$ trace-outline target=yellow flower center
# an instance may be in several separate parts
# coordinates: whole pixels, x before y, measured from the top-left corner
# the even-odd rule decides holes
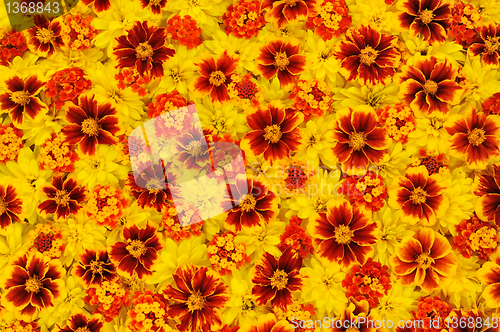
[[[187,149],[189,154],[195,157],[202,155],[203,153],[202,145],[200,141],[192,141],[188,144]]]
[[[486,139],[484,130],[479,128],[476,128],[471,131],[470,131],[468,135],[468,139],[469,143],[475,146],[477,146],[483,143]]]
[[[292,7],[296,5],[297,0],[285,0],[285,5],[288,6]]]
[[[211,73],[209,79],[210,84],[217,86],[219,86],[223,84],[226,80],[226,77],[222,71],[218,70]]]
[[[202,296],[201,293],[197,292],[189,296],[188,300],[187,301],[188,309],[191,311],[199,310],[203,309],[205,302],[205,297]]]
[[[127,245],[126,249],[133,257],[138,258],[147,252],[147,248],[143,242],[139,240],[132,240],[128,246]]]
[[[426,9],[422,11],[421,11],[419,15],[419,17],[422,23],[424,24],[428,24],[432,21],[435,16],[431,10]]]
[[[99,133],[99,126],[97,120],[93,118],[90,118],[86,119],[82,122],[81,127],[82,132],[86,135],[93,136],[97,136]]]
[[[433,258],[432,258],[426,253],[421,253],[416,259],[416,263],[417,263],[419,268],[426,269],[430,267],[435,262]]]
[[[282,270],[276,270],[273,275],[270,279],[272,288],[276,288],[279,290],[285,289],[288,283],[288,276],[286,272]]]
[[[498,51],[500,47],[500,43],[499,41],[500,37],[494,37],[488,36],[486,40],[485,41],[485,47],[487,51],[487,53],[494,53]]]
[[[150,58],[153,56],[154,52],[152,46],[147,42],[143,42],[145,43],[141,43],[137,46],[135,50],[136,52],[136,57],[142,60],[147,60],[145,59]]]
[[[254,209],[256,205],[256,200],[254,196],[250,194],[247,194],[245,198],[239,203],[239,205],[243,211],[248,212]]]
[[[419,187],[415,189],[410,196],[410,198],[415,205],[421,204],[426,202],[427,192],[422,189],[422,188]]]
[[[25,91],[16,91],[11,94],[10,98],[14,103],[25,106],[23,105],[29,104],[30,98],[29,99],[30,95],[29,92]]]
[[[80,327],[76,329],[75,332],[92,332],[87,328],[89,327]]]
[[[364,133],[363,132],[357,133],[359,132],[354,132],[349,135],[349,143],[348,143],[350,147],[357,151],[358,150],[362,149],[366,144],[365,140],[366,138]]]
[[[158,6],[161,2],[163,0],[151,0],[150,2],[151,6]]]
[[[425,84],[423,85],[423,89],[424,93],[433,95],[437,92],[438,88],[438,84],[432,80],[426,80]]]
[[[376,50],[369,46],[368,46],[362,50],[359,56],[360,58],[360,62],[367,66],[372,65],[375,61],[377,57],[378,53]]]
[[[90,268],[93,273],[102,273],[103,269],[104,262],[98,260],[94,260],[90,262]]]
[[[275,66],[281,71],[285,70],[287,66],[288,66],[290,62],[286,53],[284,52],[277,52],[275,56]]]
[[[42,287],[42,283],[38,278],[38,276],[33,276],[28,279],[25,284],[25,290],[28,292],[34,293],[38,293],[40,290],[41,285]]]
[[[54,200],[57,205],[66,206],[67,206],[70,200],[70,198],[69,193],[64,190],[57,190],[55,196]]]
[[[8,206],[4,199],[1,199],[0,202],[0,215],[4,214],[7,210],[7,206]]]
[[[149,190],[158,190],[163,188],[164,187],[164,183],[163,183],[157,178],[150,178],[146,183],[146,188]]]
[[[50,30],[45,28],[41,28],[43,29],[39,29],[36,33],[36,38],[42,43],[48,43],[52,41],[54,35],[53,31]]]
[[[281,128],[277,125],[271,125],[273,126],[268,126],[264,129],[265,135],[264,133],[264,138],[272,143],[276,143],[281,139],[282,135]]]
[[[360,330],[358,328],[354,327],[348,327],[345,332],[360,332]]]
[[[350,227],[346,225],[339,225],[339,226],[335,228],[335,231],[334,236],[337,243],[342,244],[347,244],[351,242],[353,235],[353,231],[351,231]]]

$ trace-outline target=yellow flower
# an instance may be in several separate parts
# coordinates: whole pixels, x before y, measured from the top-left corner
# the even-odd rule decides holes
[[[270,80],[266,79],[259,75],[258,79],[259,85],[263,86],[264,92],[264,100],[262,106],[267,104],[271,104],[281,108],[287,108],[292,106],[293,102],[289,97],[290,92],[292,87],[281,88],[279,80],[276,76]]]
[[[395,12],[391,11],[389,5],[377,0],[357,0],[355,5],[349,7],[349,13],[352,18],[352,26],[358,26],[362,25],[369,26],[376,30],[385,32],[394,33],[394,26],[398,19]]]
[[[90,48],[82,51],[78,51],[67,48],[68,49],[63,49],[55,53],[51,57],[40,62],[40,69],[45,71],[47,78],[53,74],[57,71],[67,68],[73,67],[83,69],[87,69],[94,66],[101,60],[104,54],[103,52],[95,48]]]
[[[433,150],[439,153],[448,153],[450,142],[450,136],[444,126],[444,122],[436,118],[423,118],[421,119],[416,119],[417,123],[415,130],[408,135],[408,142],[407,146],[425,147],[429,150]]]
[[[176,0],[172,0],[167,2],[166,10],[173,13],[171,16],[175,15],[179,15],[182,17],[188,15],[196,19],[198,26],[202,29],[203,33],[209,36],[219,27],[218,25],[220,17],[223,15],[227,7],[226,3],[221,0],[200,0],[194,1]],[[169,16],[167,20],[171,18]]]
[[[393,283],[392,287],[388,294],[381,299],[378,307],[371,310],[371,314],[377,319],[393,320],[395,326],[401,320],[408,320],[414,318],[411,313],[413,311],[417,311],[418,307],[415,304],[421,295],[419,291],[413,287],[404,287],[398,283]]]
[[[68,122],[64,119],[66,110],[62,109],[58,109],[52,108],[46,113],[39,116],[35,119],[31,121],[25,121],[23,125],[23,133],[24,131],[23,139],[26,139],[26,145],[28,146],[34,144],[38,146],[45,142],[46,139],[51,137],[51,133],[60,133],[62,127]]]
[[[281,251],[276,247],[280,242],[280,236],[285,230],[285,222],[275,221],[268,224],[262,222],[259,227],[245,229],[240,232],[238,232],[235,238],[235,242],[238,244],[244,243],[246,246],[246,251],[245,253],[251,257],[253,262],[261,256],[265,251],[275,256],[281,255]]]
[[[196,104],[197,111],[203,128],[209,129],[215,134],[221,137],[229,133],[234,139],[241,139],[249,129],[246,123],[246,119],[244,114],[238,111],[238,110],[232,103],[228,103],[221,107],[215,107],[208,96],[202,99],[202,103]]]
[[[379,163],[375,164],[378,168],[378,172],[384,179],[387,185],[391,184],[393,178],[404,174],[408,166],[411,162],[411,157],[414,153],[418,153],[416,147],[408,144],[405,150],[400,142],[394,143],[389,147],[387,152]]]
[[[331,117],[323,117],[307,121],[305,128],[302,128],[302,137],[301,141],[302,145],[294,156],[300,160],[305,160],[306,158],[314,165],[319,165],[319,161],[321,160],[321,162],[329,167],[333,167],[336,163],[336,159],[331,148],[334,147],[332,126],[330,122]]]
[[[251,39],[238,38],[233,35],[227,35],[223,30],[218,30],[211,36],[213,40],[204,41],[206,48],[213,52],[218,57],[226,51],[229,56],[238,60],[238,65],[243,68],[251,72],[255,71],[255,56],[254,52],[258,45]]]
[[[320,81],[325,81],[331,87],[335,87],[337,82],[343,82],[338,71],[340,68],[340,63],[336,58],[334,54],[335,52],[335,46],[338,40],[334,38],[330,40],[326,41],[312,31],[308,29],[307,42],[304,43],[306,58],[306,71],[301,75],[300,79],[305,79],[314,78]]]
[[[405,40],[403,48],[407,48],[404,52],[409,52],[410,57],[407,60],[407,65],[413,65],[421,59],[419,58],[433,56],[440,60],[448,60],[458,66],[458,62],[463,63],[465,57],[462,46],[453,42],[446,42],[441,44],[437,43],[431,45],[421,37],[410,38],[406,35],[402,35]]]
[[[355,107],[359,105],[365,105],[369,106],[375,110],[386,105],[392,105],[399,102],[397,95],[400,88],[393,83],[386,85],[376,85],[372,87],[363,86],[356,82],[350,82],[343,88],[339,88],[333,89],[334,93],[332,100],[334,100],[333,107],[336,109],[340,109],[348,107]]]
[[[346,278],[346,273],[341,270],[340,265],[334,264],[327,266],[323,266],[317,258],[313,257],[310,261],[306,261],[305,266],[301,270],[301,274],[307,277],[301,296],[304,301],[312,303],[318,310],[318,315],[320,312],[323,316],[332,314],[339,315],[343,310],[347,304],[347,299],[345,295],[346,290],[342,286],[342,281]]]
[[[494,94],[500,91],[500,84],[499,80],[500,74],[499,70],[494,70],[490,67],[482,65],[480,57],[475,57],[472,61],[468,56],[463,67],[462,72],[466,79],[465,84],[466,89],[462,97],[465,101],[477,109],[481,109],[481,103]]]
[[[197,70],[193,60],[199,56],[203,50],[203,46],[189,50],[184,45],[179,45],[176,49],[175,55],[163,63],[164,75],[157,89],[153,90],[150,94],[159,94],[173,92],[171,91],[176,90],[188,100],[189,94],[188,88],[194,77]]]
[[[12,231],[6,236],[0,235],[0,275],[2,275],[5,268],[6,268],[13,258],[23,254],[27,249],[27,241],[29,237],[29,230],[33,228],[33,226],[24,226],[18,223],[11,224]]]

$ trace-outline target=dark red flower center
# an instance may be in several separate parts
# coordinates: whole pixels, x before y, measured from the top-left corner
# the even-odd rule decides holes
[[[287,66],[288,66],[290,62],[286,53],[284,52],[277,52],[274,59],[275,59],[275,67],[276,67],[281,71],[285,70]]]
[[[152,57],[154,53],[152,46],[147,42],[143,42],[145,43],[140,43],[135,49],[136,53],[136,57],[142,60],[145,60]]]
[[[406,124],[406,120],[397,119],[395,124],[398,129],[399,129],[405,126]]]
[[[40,233],[40,234],[36,239],[34,244],[35,248],[37,248],[38,251],[44,253],[42,252],[49,251],[52,247],[52,243],[54,235],[51,233],[46,234],[42,233]]]
[[[188,309],[192,312],[196,310],[200,310],[204,308],[205,302],[206,302],[205,297],[202,296],[200,292],[198,292],[190,295],[187,301]]]
[[[468,139],[469,143],[475,146],[477,146],[483,143],[486,139],[484,130],[480,128],[474,128],[473,130],[468,133]]]
[[[247,194],[246,196],[239,204],[240,207],[243,211],[248,212],[255,209],[256,204],[256,200],[254,196],[250,194]]]
[[[288,274],[284,271],[279,269],[275,271],[273,275],[270,279],[272,288],[276,288],[279,290],[285,289],[288,283]]]
[[[426,197],[428,196],[427,192],[422,189],[423,188],[417,187],[419,188],[415,188],[415,189],[410,196],[410,200],[416,205],[422,204],[426,202]]]
[[[218,70],[217,71],[213,71],[210,75],[209,80],[210,84],[215,85],[213,86],[218,86],[222,85],[226,81],[226,77],[225,75],[222,71]]]
[[[288,178],[284,181],[287,183],[287,187],[290,186],[294,188],[300,189],[300,188],[304,187],[307,177],[304,171],[302,171],[301,167],[294,166],[290,166],[287,170]]]
[[[421,160],[421,164],[425,166],[427,169],[430,175],[437,173],[442,166],[443,168],[443,164],[439,162],[434,158],[430,157],[426,157]]]
[[[103,271],[104,262],[97,260],[92,260],[90,263],[90,268],[93,273],[94,274],[99,273],[97,274],[101,274]]]
[[[277,125],[270,125],[272,126],[268,126],[264,129],[265,135],[264,133],[264,138],[272,143],[276,143],[281,139],[282,135],[281,128]]]
[[[357,151],[358,150],[362,149],[366,144],[365,139],[366,141],[366,137],[364,133],[362,132],[354,132],[349,135],[349,143],[348,143],[351,148]]]
[[[44,44],[52,41],[54,34],[54,32],[50,30],[45,28],[41,28],[36,31],[36,37],[40,43]]]
[[[11,94],[10,98],[14,103],[25,106],[23,105],[29,104],[30,98],[29,99],[30,95],[29,92],[25,91],[16,91]]]
[[[241,82],[236,85],[236,89],[238,90],[238,96],[241,98],[245,98],[249,99],[254,98],[257,92],[257,85],[249,80],[246,80]]]
[[[494,37],[488,36],[486,40],[485,41],[485,47],[488,53],[495,53],[499,50],[500,46],[500,42],[499,41],[500,37]]]
[[[38,276],[35,275],[35,276],[29,278],[25,283],[25,290],[28,292],[33,293],[37,293],[39,292],[42,285],[42,283],[39,279]]]
[[[372,65],[375,61],[377,57],[378,53],[376,50],[369,46],[367,46],[362,50],[359,56],[360,58],[360,62],[365,65],[367,66]]]
[[[353,232],[348,225],[340,225],[339,226],[335,228],[334,236],[337,243],[342,244],[347,244],[351,242],[353,236]]]
[[[93,136],[97,136],[99,133],[99,126],[97,120],[93,118],[87,118],[82,122],[81,127],[82,132],[86,135]]]
[[[55,196],[54,200],[57,205],[66,206],[67,206],[70,200],[70,198],[69,193],[68,193],[64,190],[57,190]]]
[[[432,21],[435,16],[432,10],[424,9],[419,13],[419,17],[422,23],[424,24],[428,24]]]
[[[138,258],[146,253],[147,249],[147,248],[143,242],[139,240],[132,240],[128,246],[127,245],[126,249],[134,258]]]
[[[423,85],[423,89],[424,93],[432,95],[434,96],[438,89],[438,85],[435,81],[431,80],[426,80],[425,84]]]
[[[434,265],[434,259],[430,257],[427,253],[423,253],[419,255],[418,256],[415,261],[418,265],[419,268],[425,269],[429,268],[433,263]]]

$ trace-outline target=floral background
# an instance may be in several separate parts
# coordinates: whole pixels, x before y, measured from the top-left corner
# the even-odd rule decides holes
[[[443,1],[439,0],[234,0],[82,0],[67,14],[53,20],[27,14],[24,19],[34,27],[21,31],[10,25],[5,6],[0,6],[0,111],[0,330],[5,331],[224,331],[249,330],[261,332],[293,331],[292,319],[355,319],[404,320],[467,319],[467,327],[423,326],[404,330],[497,330],[500,304],[500,256],[497,251],[500,216],[500,80],[500,3],[494,0]],[[223,168],[233,192],[247,193],[243,200],[222,214],[197,224],[194,210],[230,202],[210,180],[199,184],[210,196],[193,189],[194,205],[172,203],[172,192],[178,189],[175,180],[166,189],[163,167],[134,176],[131,164],[150,165],[144,153],[150,144],[128,135],[148,120],[195,103],[207,142],[237,143],[245,157],[246,179],[228,164]],[[180,112],[155,128],[157,147],[179,153],[175,167],[191,166],[202,175],[212,156],[200,148],[200,139],[183,131],[192,119]],[[173,131],[180,137],[178,143],[161,139]],[[296,330],[316,330],[309,325]]]

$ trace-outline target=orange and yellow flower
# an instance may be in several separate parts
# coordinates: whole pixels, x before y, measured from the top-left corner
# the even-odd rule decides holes
[[[472,188],[473,193],[480,198],[476,201],[475,210],[477,215],[481,220],[492,221],[498,226],[500,226],[500,165],[493,165],[493,176],[488,174],[481,174],[477,175]]]

